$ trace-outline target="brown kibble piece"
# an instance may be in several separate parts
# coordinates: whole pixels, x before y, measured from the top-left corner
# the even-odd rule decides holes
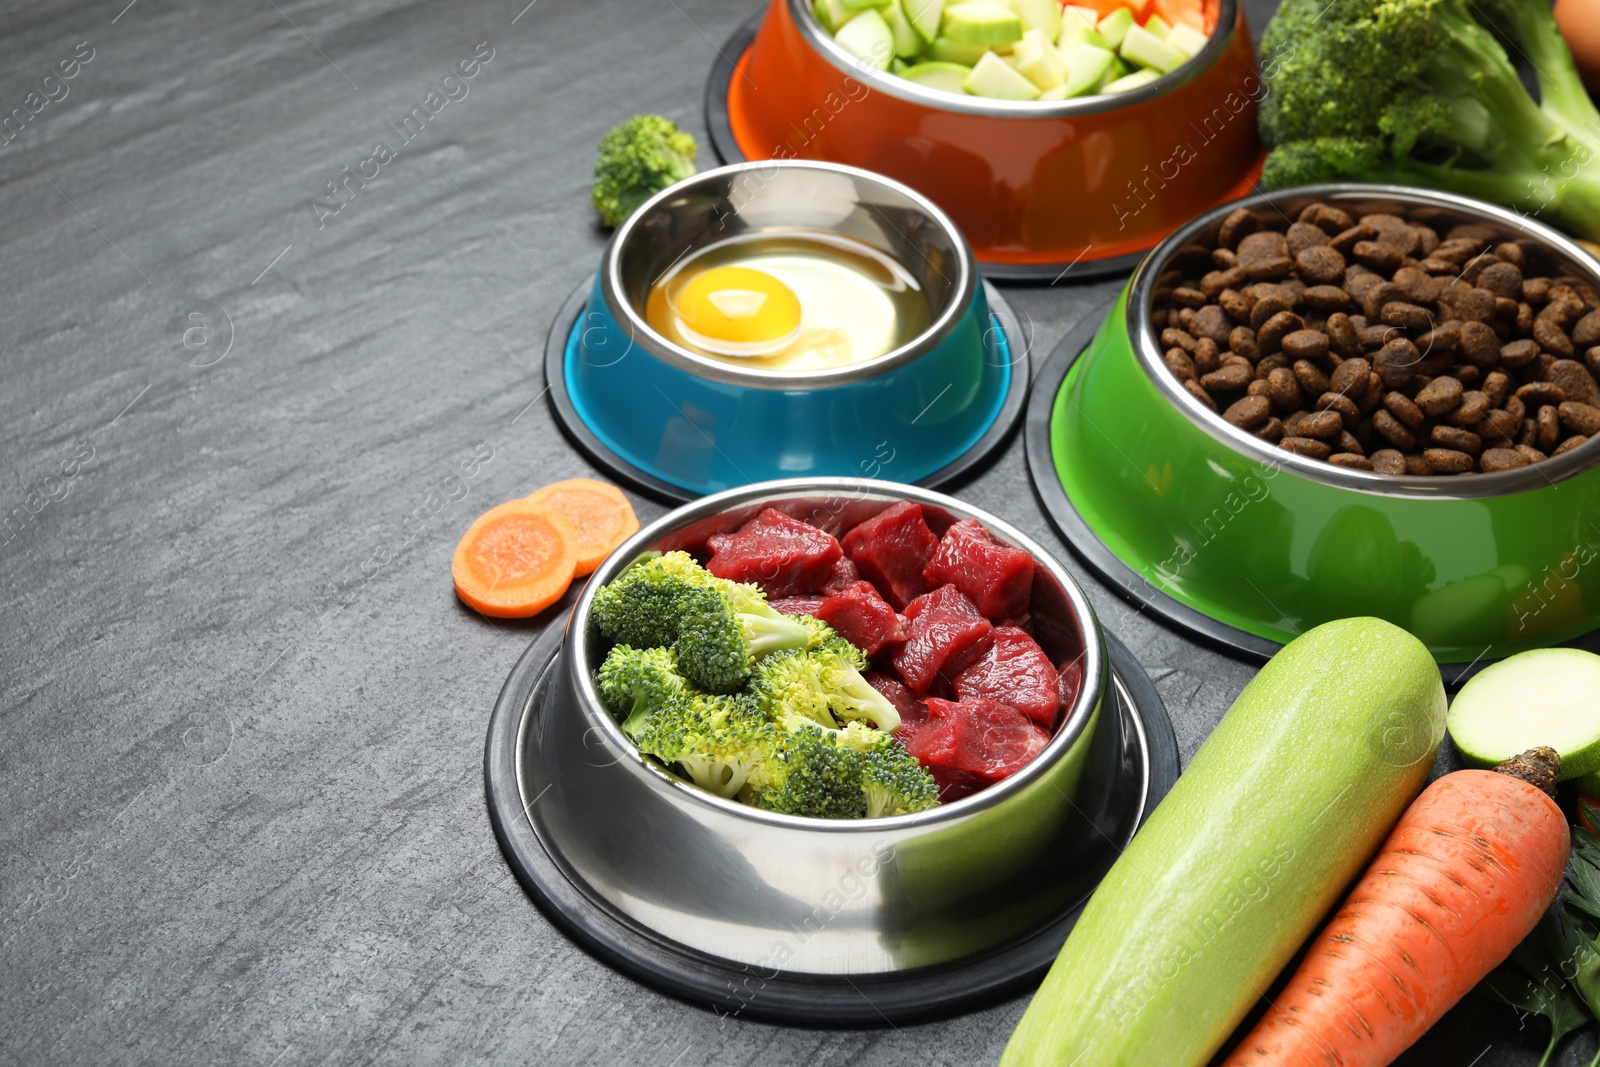
[[[1588,437],[1600,432],[1600,407],[1569,401],[1558,405],[1558,414],[1562,425],[1572,432]]]
[[[1185,331],[1174,327],[1169,327],[1162,330],[1160,336],[1160,342],[1166,348],[1178,347],[1187,353],[1193,353],[1196,339]]]
[[[1425,456],[1420,453],[1407,453],[1404,457],[1405,473],[1409,475],[1430,475],[1434,473],[1431,466]]]
[[[1347,359],[1359,357],[1363,350],[1357,328],[1349,315],[1339,312],[1329,315],[1326,328],[1332,351],[1341,357]]]
[[[1364,395],[1371,370],[1371,364],[1364,358],[1353,358],[1345,361],[1335,368],[1329,379],[1332,391],[1348,396],[1358,403]]]
[[[1296,254],[1294,262],[1301,278],[1310,285],[1322,285],[1339,284],[1344,278],[1346,270],[1346,259],[1337,249],[1326,245],[1307,247]]]
[[[1589,312],[1576,322],[1571,329],[1571,339],[1577,347],[1586,349],[1600,343],[1600,309]]]
[[[1285,368],[1275,368],[1269,372],[1266,381],[1266,395],[1274,406],[1285,412],[1296,411],[1304,405],[1304,392],[1295,372]]]
[[[1511,378],[1502,371],[1493,371],[1486,375],[1480,389],[1489,401],[1491,407],[1497,407],[1503,404],[1510,388]]]
[[[1461,395],[1461,403],[1448,415],[1449,421],[1459,426],[1472,426],[1485,418],[1490,409],[1487,397],[1479,390],[1466,390]]]
[[[1450,377],[1441,377],[1434,379],[1421,389],[1414,399],[1418,407],[1428,416],[1436,417],[1454,409],[1460,405],[1464,391],[1461,381]]]
[[[1373,470],[1373,464],[1368,458],[1357,453],[1345,451],[1332,454],[1327,461],[1334,465],[1356,469]]]
[[[1405,456],[1397,450],[1389,449],[1382,449],[1371,454],[1370,458],[1372,469],[1381,473],[1395,475],[1404,474],[1406,470]]]
[[[1164,361],[1167,367],[1179,381],[1185,381],[1192,380],[1196,377],[1194,364],[1190,356],[1181,349],[1174,348],[1168,350],[1164,356]]]
[[[1287,238],[1284,234],[1269,230],[1259,230],[1242,237],[1234,249],[1241,266],[1273,260],[1286,256],[1288,252]]]
[[[1502,345],[1499,353],[1501,364],[1510,369],[1519,369],[1531,363],[1538,357],[1540,350],[1538,342],[1528,339],[1518,339]]]
[[[1309,222],[1297,221],[1288,227],[1285,233],[1287,255],[1294,256],[1307,247],[1327,245],[1330,239],[1328,232]]]
[[[1436,446],[1467,453],[1475,457],[1482,450],[1482,441],[1479,436],[1466,429],[1445,425],[1434,425],[1430,435],[1430,441]]]
[[[1302,437],[1286,436],[1278,443],[1278,447],[1294,453],[1316,459],[1323,460],[1327,459],[1332,453],[1331,447],[1323,441]]]
[[[1251,368],[1246,364],[1229,364],[1220,367],[1216,370],[1202,376],[1199,384],[1209,391],[1222,392],[1236,392],[1244,390],[1253,378]]]
[[[1456,474],[1471,471],[1475,465],[1473,456],[1449,448],[1430,448],[1424,450],[1423,455],[1432,471],[1441,474]]]
[[[1230,288],[1222,291],[1216,298],[1216,302],[1233,321],[1243,324],[1248,324],[1256,300],[1237,290]]]
[[[1543,461],[1549,458],[1547,454],[1534,446],[1523,442],[1518,442],[1515,448],[1523,457],[1527,459],[1530,465]]]
[[[1232,403],[1223,413],[1223,418],[1228,422],[1243,429],[1254,429],[1267,421],[1271,416],[1271,404],[1264,396],[1248,396]]]
[[[1399,391],[1391,391],[1384,396],[1383,403],[1385,408],[1410,429],[1415,429],[1421,425],[1425,417],[1421,409],[1409,398]]]
[[[1272,417],[1254,431],[1255,435],[1271,443],[1275,444],[1284,437],[1284,425],[1278,417]]]
[[[1331,384],[1326,374],[1313,362],[1306,360],[1298,360],[1293,365],[1293,373],[1303,392],[1309,396],[1319,396],[1330,389]]]
[[[1559,359],[1552,364],[1547,372],[1547,380],[1560,388],[1564,395],[1564,399],[1600,407],[1600,390],[1594,378],[1584,365],[1574,360],[1566,359]]]
[[[1303,330],[1304,323],[1300,316],[1292,312],[1282,311],[1266,320],[1257,330],[1257,341],[1261,351],[1266,355],[1278,351],[1284,338],[1289,335]]]
[[[1543,312],[1535,319],[1532,329],[1533,340],[1537,342],[1542,350],[1549,352],[1561,358],[1571,358],[1576,352],[1571,339],[1552,317],[1548,317]],[[1556,304],[1546,308],[1547,313]]]
[[[1543,405],[1559,404],[1568,398],[1563,389],[1551,382],[1532,382],[1518,388],[1513,396],[1524,404],[1536,407]]]
[[[1463,321],[1492,322],[1495,316],[1495,295],[1484,289],[1459,287],[1446,295],[1441,295],[1441,300],[1448,300],[1455,313],[1454,317]]]
[[[1382,306],[1380,314],[1381,321],[1391,326],[1396,326],[1416,332],[1425,332],[1432,329],[1434,322],[1432,314],[1423,307],[1403,301],[1392,301]]]
[[[1555,449],[1561,442],[1561,427],[1557,407],[1553,405],[1544,405],[1539,408],[1535,417],[1535,440],[1539,448],[1549,452]]]
[[[1354,220],[1348,213],[1334,206],[1320,202],[1315,202],[1303,209],[1299,215],[1297,221],[1309,223],[1323,230],[1325,234],[1332,235],[1340,233],[1354,225]]]
[[[1223,248],[1234,249],[1244,237],[1256,231],[1259,225],[1259,221],[1254,214],[1246,208],[1241,207],[1229,214],[1223,222],[1218,233],[1218,243]]]
[[[1328,410],[1338,412],[1347,429],[1352,429],[1360,423],[1361,409],[1350,397],[1341,393],[1330,391],[1320,395],[1315,404],[1316,411]]]
[[[1491,327],[1479,321],[1468,321],[1460,324],[1458,349],[1466,361],[1481,368],[1493,367],[1500,356],[1502,344],[1500,339]]]
[[[1198,338],[1202,337],[1209,338],[1219,344],[1225,342],[1233,324],[1221,307],[1214,305],[1208,305],[1195,312],[1190,332]]]
[[[1338,434],[1343,428],[1343,420],[1337,411],[1324,410],[1304,415],[1296,425],[1296,435],[1320,439],[1330,438]]]
[[[1281,338],[1280,345],[1283,352],[1292,359],[1299,361],[1315,361],[1325,359],[1329,350],[1329,338],[1325,333],[1308,329],[1300,329],[1287,334]]]
[[[1336,285],[1319,284],[1308,287],[1303,294],[1304,302],[1312,309],[1325,312],[1343,311],[1350,306],[1351,296],[1344,289]]]
[[[1495,409],[1488,412],[1475,426],[1475,431],[1488,443],[1499,441],[1508,443],[1513,441],[1522,428],[1522,418],[1504,409]]]
[[[1405,254],[1390,244],[1377,241],[1360,241],[1353,246],[1352,253],[1357,261],[1380,273],[1390,274],[1404,264]]]
[[[1421,357],[1415,345],[1405,337],[1390,339],[1373,358],[1372,364],[1386,389],[1403,389],[1409,385],[1414,375],[1414,368],[1420,361]]]
[[[1214,412],[1219,410],[1216,401],[1212,399],[1208,392],[1196,380],[1190,379],[1182,382],[1186,391],[1205,406]]]
[[[1485,473],[1507,470],[1528,465],[1528,459],[1514,448],[1491,448],[1483,452],[1479,459],[1479,469]]]
[[[1589,437],[1582,435],[1573,435],[1562,441],[1553,451],[1551,455],[1559,455],[1569,451],[1581,445],[1587,441]]]
[[[1403,424],[1384,408],[1373,413],[1372,422],[1373,429],[1392,445],[1399,449],[1410,449],[1416,445],[1415,435]]]

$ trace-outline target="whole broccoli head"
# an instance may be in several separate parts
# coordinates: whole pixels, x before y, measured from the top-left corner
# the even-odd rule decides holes
[[[596,674],[596,685],[606,705],[619,720],[628,737],[637,737],[651,714],[672,699],[689,693],[692,689],[678,670],[676,653],[669,648],[636,649],[626,644],[615,645]]]
[[[684,776],[697,786],[729,799],[743,790],[754,769],[771,760],[784,743],[784,735],[746,697],[698,693],[686,693],[668,700],[645,720],[634,740],[639,750],[681,770]]]
[[[645,114],[632,117],[614,127],[600,140],[591,198],[606,227],[616,227],[646,200],[657,192],[696,173],[697,146],[693,137],[662,116]]]
[[[1262,37],[1262,69],[1266,92],[1260,108],[1260,134],[1271,150],[1261,181],[1268,187],[1346,180],[1390,182],[1445,189],[1544,214],[1586,236],[1600,237],[1600,117],[1579,83],[1576,70],[1544,0],[1284,0]],[[1528,95],[1506,45],[1529,60],[1539,80],[1542,103]]]
[[[785,732],[782,744],[772,758],[759,764],[750,776],[745,796],[747,804],[773,811],[814,818],[848,819],[865,817],[866,803],[859,752],[836,744],[828,732],[810,727]]]

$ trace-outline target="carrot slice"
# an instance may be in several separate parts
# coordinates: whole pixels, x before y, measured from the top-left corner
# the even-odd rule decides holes
[[[554,509],[518,499],[491,509],[472,523],[458,544],[451,564],[456,592],[465,604],[484,615],[502,618],[530,618],[562,597],[576,573],[578,536],[570,520]]]
[[[625,495],[613,485],[593,479],[575,478],[547,485],[526,498],[528,502],[553,508],[568,518],[576,530],[578,542],[577,575],[588,575],[624,541],[641,527]]]

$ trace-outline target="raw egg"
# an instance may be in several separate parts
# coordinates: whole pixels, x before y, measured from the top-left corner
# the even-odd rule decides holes
[[[909,342],[927,328],[930,316],[927,296],[906,266],[882,250],[843,235],[821,231],[788,229],[741,234],[685,255],[653,284],[646,303],[646,321],[667,340],[694,353],[738,365],[793,373],[834,369],[875,359]]]

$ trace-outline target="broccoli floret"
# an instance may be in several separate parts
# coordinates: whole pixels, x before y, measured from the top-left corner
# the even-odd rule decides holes
[[[646,719],[635,741],[639,750],[677,768],[695,785],[728,799],[741,792],[754,769],[770,761],[784,744],[784,734],[767,719],[747,697],[694,693],[687,693],[668,700]]]
[[[898,730],[901,721],[894,706],[866,682],[859,670],[866,665],[862,651],[836,635],[812,650],[787,652],[762,659],[750,676],[750,689],[759,706],[776,721],[792,728],[808,724],[835,731],[843,724],[860,722],[886,732]]]
[[[691,135],[678,129],[672,121],[659,115],[636,115],[612,128],[599,143],[591,198],[604,224],[610,228],[619,225],[646,200],[657,192],[696,173],[697,144]]]
[[[865,817],[866,801],[859,753],[836,744],[828,731],[803,726],[783,734],[783,742],[774,757],[758,765],[750,776],[745,798],[751,805],[773,811],[814,818],[848,819]]]
[[[938,806],[938,786],[929,771],[901,745],[886,735],[879,734],[880,741],[859,754],[858,760],[861,770],[866,806],[866,817],[870,818],[906,814]]]
[[[724,581],[721,585],[688,589],[679,602],[680,628],[675,644],[682,670],[691,681],[710,692],[732,692],[745,685],[756,660],[782,650],[807,648],[811,634],[794,620],[773,610],[761,595],[749,596],[750,587]]]
[[[695,585],[694,571],[704,571],[687,553],[673,552],[634,563],[608,585],[597,591],[593,604],[592,616],[600,632],[609,639],[638,648],[671,646],[678,636],[681,619],[678,609],[685,590]]]
[[[678,671],[676,653],[668,648],[637,649],[625,644],[618,644],[612,649],[596,675],[597,686],[604,702],[621,723],[623,731],[630,737],[637,737],[651,713],[672,699],[690,692],[691,687]]]
[[[1266,91],[1259,114],[1262,137],[1271,150],[1262,180],[1268,188],[1340,180],[1391,182],[1444,189],[1539,213],[1589,238],[1600,236],[1600,114],[1582,89],[1572,60],[1544,0],[1284,0],[1262,37],[1262,68]],[[1526,57],[1538,80],[1542,103],[1530,96],[1506,50]]]

